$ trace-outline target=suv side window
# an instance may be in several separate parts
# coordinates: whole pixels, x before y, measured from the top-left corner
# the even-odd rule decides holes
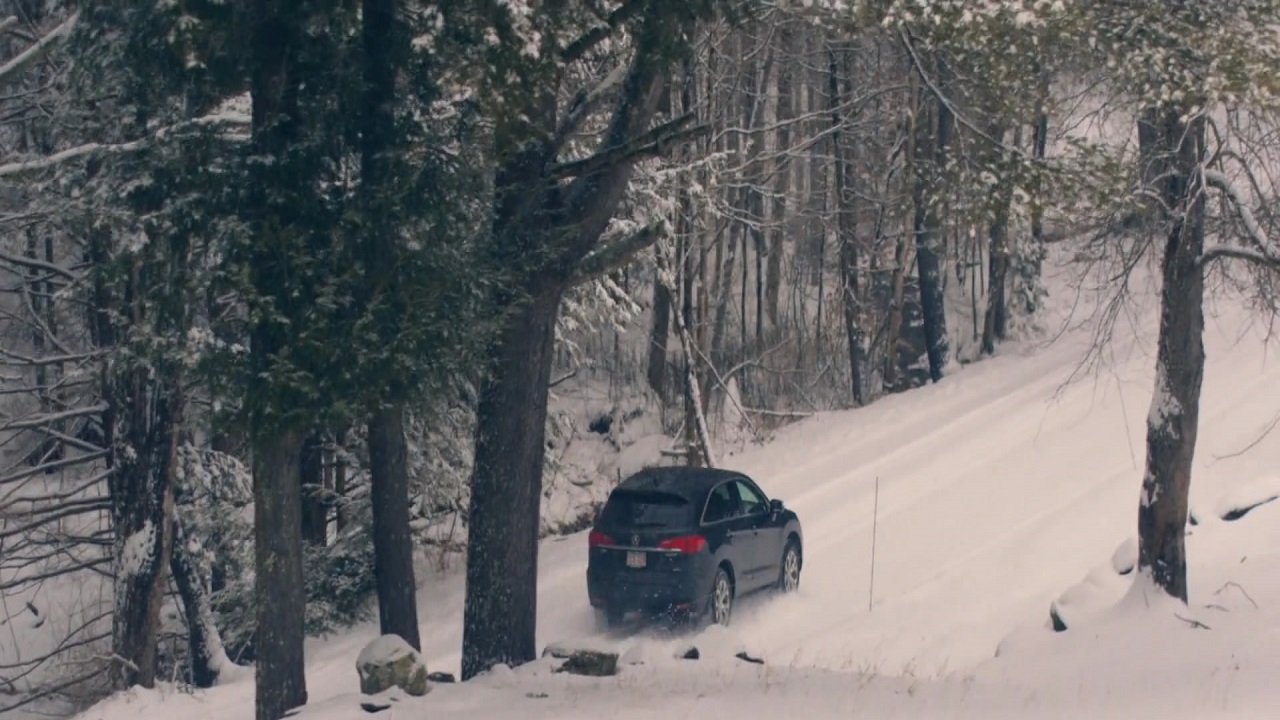
[[[732,483],[726,481],[713,489],[708,498],[703,517],[703,523],[712,523],[728,519],[736,515],[739,508],[739,504],[733,492]]]
[[[735,481],[735,483],[740,500],[744,515],[753,515],[766,513],[768,510],[768,504],[762,495],[749,484],[741,480]]]

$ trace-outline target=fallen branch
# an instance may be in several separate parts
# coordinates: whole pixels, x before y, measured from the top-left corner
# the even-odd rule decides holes
[[[1209,626],[1197,620],[1184,617],[1176,613],[1173,615],[1178,619],[1187,623],[1194,629],[1199,629],[1212,630]]]
[[[564,375],[551,381],[548,387],[553,388],[562,383],[574,377],[578,374],[579,368],[576,367]]]
[[[794,418],[802,419],[811,417],[815,414],[814,412],[798,411],[772,410],[758,408],[744,407],[743,411],[764,416]]]

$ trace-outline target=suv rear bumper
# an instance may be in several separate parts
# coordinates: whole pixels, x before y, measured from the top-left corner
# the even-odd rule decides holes
[[[590,604],[594,607],[607,610],[612,613],[635,611],[654,614],[676,612],[700,613],[710,592],[710,587],[700,587],[700,573],[690,573],[673,576],[666,573],[656,578],[650,573],[641,572],[606,575],[587,569],[587,584]]]

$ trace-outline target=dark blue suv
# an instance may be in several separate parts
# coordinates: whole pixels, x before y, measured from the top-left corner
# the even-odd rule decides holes
[[[794,591],[798,586],[803,559],[803,541],[799,518],[778,500],[770,500],[752,479],[741,473],[716,469],[666,467],[645,469],[625,479],[612,491],[589,535],[588,597],[604,627],[616,626],[629,611],[728,625],[736,597],[765,588]]]

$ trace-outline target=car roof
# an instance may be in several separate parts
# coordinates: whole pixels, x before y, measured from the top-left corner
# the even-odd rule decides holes
[[[717,485],[726,480],[748,476],[740,472],[714,468],[702,468],[682,466],[644,468],[626,478],[618,485],[618,489],[636,491],[657,491],[678,495],[694,501],[699,501],[704,497]]]

